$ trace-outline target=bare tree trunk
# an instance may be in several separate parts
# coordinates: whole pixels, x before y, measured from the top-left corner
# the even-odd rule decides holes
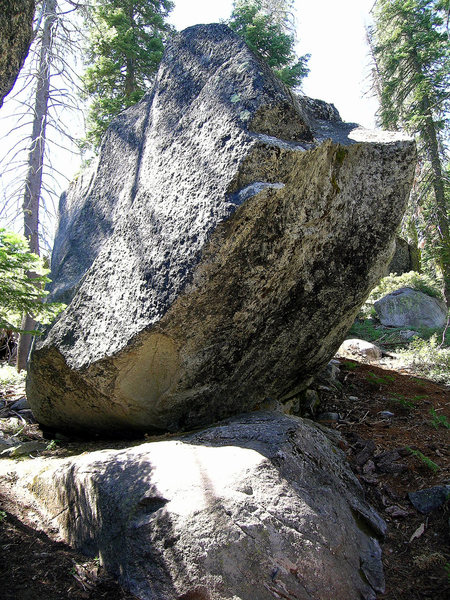
[[[426,95],[422,101],[425,118],[425,123],[422,129],[424,139],[425,139],[433,175],[432,181],[437,217],[437,223],[440,239],[439,258],[440,266],[442,271],[444,284],[444,295],[448,307],[450,307],[450,241],[449,218],[445,196],[444,178],[437,134],[435,124],[432,117],[429,99]]]
[[[36,91],[34,107],[34,115],[31,142],[28,161],[28,169],[26,178],[23,204],[24,226],[24,235],[29,240],[30,250],[39,255],[39,210],[42,182],[47,116],[50,85],[50,72],[54,24],[57,18],[57,0],[45,0],[43,29],[41,39]],[[20,335],[19,339],[17,357],[17,367],[18,371],[25,369],[32,340],[31,334],[25,333]],[[29,331],[35,328],[36,323],[31,315],[24,315],[21,327],[24,331]]]
[[[420,103],[421,113],[423,116],[423,122],[419,127],[420,133],[425,143],[427,153],[431,164],[432,176],[432,181],[440,242],[439,255],[439,264],[441,268],[443,277],[443,291],[447,307],[450,307],[450,238],[449,217],[445,195],[444,178],[442,163],[439,147],[439,140],[436,125],[433,119],[432,106],[429,96],[426,93],[422,98]],[[416,48],[411,51],[411,61],[413,68],[418,75],[423,75]],[[411,34],[408,34],[408,38],[412,44]]]
[[[135,62],[133,58],[130,57],[126,59],[125,89],[125,96],[129,99],[136,90],[136,81],[135,66]],[[133,29],[133,31],[135,27],[134,14],[133,6],[130,6],[128,15]]]

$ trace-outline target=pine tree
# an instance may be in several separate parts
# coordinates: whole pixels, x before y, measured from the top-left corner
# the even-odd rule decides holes
[[[67,120],[73,118],[73,110],[77,108],[73,92],[76,76],[68,60],[68,54],[78,48],[76,39],[78,31],[69,21],[69,14],[76,8],[71,0],[41,0],[37,5],[33,41],[28,58],[14,88],[15,94],[7,97],[5,105],[19,105],[18,109],[8,118],[15,123],[11,130],[11,144],[7,135],[2,148],[5,152],[0,162],[3,177],[8,178],[8,183],[4,188],[5,202],[0,211],[8,227],[16,226],[19,216],[23,221],[23,231],[32,253],[39,255],[43,235],[42,212],[52,212],[53,199],[60,194],[57,183],[58,173],[52,166],[51,155],[56,150],[60,154],[61,148],[66,149],[73,141],[67,130]],[[31,342],[31,335],[25,334],[19,337],[17,364],[19,370],[25,368]],[[24,315],[21,328],[24,332],[33,331],[36,324],[34,311]],[[35,276],[31,271],[25,275],[31,279]]]
[[[381,107],[380,116],[382,126],[392,129],[402,128],[417,136],[422,165],[421,196],[423,205],[427,200],[432,203],[424,208],[432,216],[435,248],[444,283],[444,294],[450,307],[450,256],[449,205],[448,188],[445,184],[445,165],[448,160],[447,149],[445,144],[449,126],[450,45],[446,24],[450,0],[378,0],[375,10],[374,48],[381,84]]]
[[[94,148],[98,147],[103,134],[114,117],[123,110],[139,101],[147,90],[162,58],[165,39],[171,29],[165,20],[173,6],[172,0],[96,0],[90,14],[90,39],[87,53],[89,66],[84,77],[85,94],[92,102],[89,115],[87,140]]]
[[[50,92],[50,72],[54,29],[57,19],[57,0],[47,0],[43,7],[43,24],[41,35],[36,90],[34,104],[34,112],[28,160],[28,167],[24,187],[23,209],[24,227],[24,236],[28,241],[31,252],[39,256],[39,211],[43,174],[43,167],[46,138],[47,117]],[[25,312],[23,316],[21,327],[23,331],[19,338],[17,357],[17,367],[19,371],[25,369],[31,344],[31,336],[29,332],[36,328],[36,321],[33,314]],[[36,278],[37,274],[30,270],[27,275],[30,279]]]
[[[38,255],[30,252],[28,241],[24,237],[0,228],[0,329],[16,331],[21,331],[18,326],[21,314],[26,313],[30,314],[41,323],[49,323],[64,306],[58,303],[45,303],[41,302],[48,293],[44,290],[44,286],[49,280],[47,276],[49,270],[45,268],[44,262]],[[33,329],[27,333],[38,333]],[[28,273],[33,273],[32,278]]]
[[[292,12],[292,3],[288,0],[237,0],[235,4],[228,25],[245,40],[247,44],[254,52],[265,60],[280,79],[289,87],[298,87],[308,72],[307,64],[309,55],[297,58],[294,51],[295,39]]]

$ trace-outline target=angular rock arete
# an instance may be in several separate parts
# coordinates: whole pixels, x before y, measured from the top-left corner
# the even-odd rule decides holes
[[[46,512],[52,527],[59,526],[63,539],[90,556],[98,556],[109,572],[118,576],[121,583],[141,600],[272,600],[276,598],[296,598],[300,600],[373,600],[384,587],[380,547],[375,537],[385,533],[385,524],[365,502],[361,486],[351,471],[344,455],[311,423],[276,413],[255,413],[231,419],[198,433],[177,439],[157,441],[121,450],[105,450],[68,458],[16,463],[13,467],[0,462],[0,473],[14,471],[18,477],[16,490],[23,489],[28,503],[38,501],[38,510]]]
[[[238,36],[223,25],[200,25],[185,30],[168,46],[152,90],[136,106],[119,115],[105,135],[98,163],[61,200],[59,228],[52,263],[53,297],[73,301],[43,339],[38,339],[29,365],[28,396],[37,419],[46,426],[62,429],[99,430],[144,429],[177,430],[196,427],[258,406],[268,398],[284,402],[303,389],[335,352],[362,302],[381,275],[392,254],[394,234],[403,212],[413,175],[415,143],[399,135],[365,131],[344,122],[323,102],[294,97]]]

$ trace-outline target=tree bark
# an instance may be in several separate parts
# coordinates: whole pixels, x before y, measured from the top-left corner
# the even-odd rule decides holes
[[[39,255],[39,211],[42,181],[49,93],[50,87],[50,72],[52,52],[53,30],[57,17],[56,11],[57,7],[57,0],[46,0],[44,10],[44,16],[37,77],[37,82],[34,109],[34,115],[30,148],[28,159],[28,169],[26,178],[23,204],[24,226],[24,234],[29,242],[30,250]],[[17,357],[17,371],[25,369],[32,340],[32,335],[28,333],[22,333],[19,338]],[[21,329],[28,331],[35,329],[36,323],[31,315],[23,315]],[[30,273],[30,278],[34,275]]]
[[[128,57],[126,60],[125,88],[125,96],[129,99],[136,90],[136,81],[135,66],[135,62],[132,57]],[[135,27],[134,14],[134,9],[132,5],[129,5],[128,16],[133,31]]]
[[[444,295],[448,307],[450,307],[450,241],[449,220],[447,212],[443,174],[437,134],[434,122],[429,109],[429,102],[426,96],[424,101],[428,110],[428,115],[426,116],[423,136],[426,141],[433,174],[433,180],[432,184],[434,193],[437,215],[437,222],[441,246],[439,249],[440,261],[444,283]]]

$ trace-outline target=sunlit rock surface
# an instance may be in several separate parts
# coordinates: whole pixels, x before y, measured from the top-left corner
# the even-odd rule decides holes
[[[29,368],[28,397],[37,418],[45,426],[62,429],[99,430],[143,429],[180,430],[199,426],[258,406],[268,398],[284,402],[302,390],[336,351],[362,302],[382,274],[393,252],[394,234],[402,216],[413,175],[415,156],[414,143],[398,134],[370,132],[341,121],[333,108],[321,102],[295,98],[225,25],[193,26],[177,36],[167,50],[153,88],[138,105],[121,114],[108,130],[97,165],[63,198],[53,260],[54,298],[73,299],[64,314],[35,347]]]
[[[30,463],[0,464],[0,468],[17,479],[15,490],[24,489],[27,501],[45,513],[52,527],[58,526],[64,539],[90,556],[98,556],[109,572],[118,576],[121,583],[141,600],[271,600],[278,598],[309,600],[373,600],[384,587],[380,548],[376,538],[385,532],[385,524],[365,502],[360,484],[351,472],[344,454],[312,423],[274,413],[254,413],[242,416],[190,436],[148,443],[121,450],[106,450],[64,459],[36,459]]]

